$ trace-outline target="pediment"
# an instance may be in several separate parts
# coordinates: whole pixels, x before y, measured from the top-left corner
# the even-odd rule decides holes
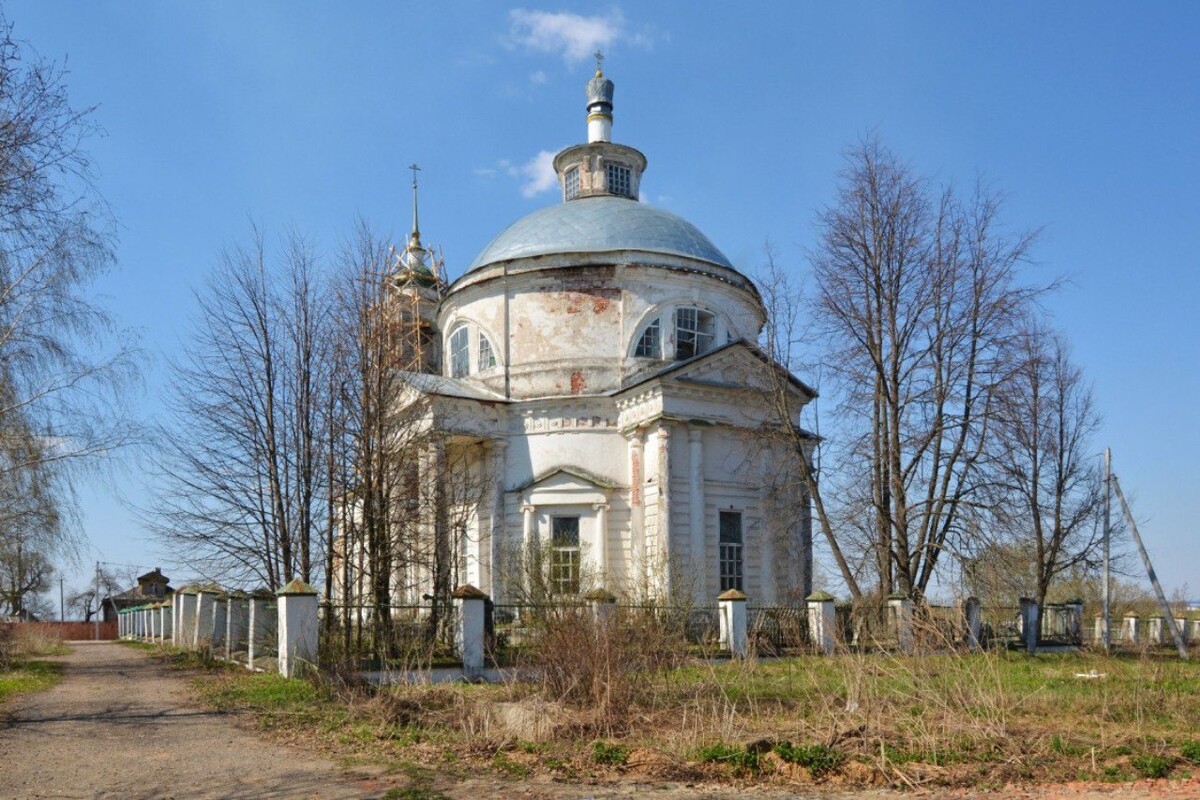
[[[545,472],[514,490],[520,493],[524,501],[532,505],[594,504],[607,502],[610,491],[619,487],[616,483],[578,467],[570,465],[561,465]]]
[[[798,379],[782,366],[774,362],[757,348],[743,341],[730,344],[713,352],[681,364],[659,375],[665,384],[675,383],[718,388],[771,392],[781,386],[805,402],[815,397],[816,392]]]

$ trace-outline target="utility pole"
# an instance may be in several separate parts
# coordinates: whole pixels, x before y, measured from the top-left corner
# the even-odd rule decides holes
[[[1188,660],[1187,646],[1172,614],[1164,592],[1159,582],[1119,482],[1114,475],[1113,483],[1124,514],[1125,519],[1131,530],[1141,556],[1149,578],[1157,596],[1166,622],[1171,632],[1181,659]]]
[[[94,631],[94,640],[98,641],[100,637],[101,598],[100,593],[101,579],[100,562],[96,561],[95,592],[95,606]]]
[[[60,621],[65,621],[65,606],[64,583],[64,578],[60,575]]]
[[[1102,631],[1103,647],[1106,654],[1111,653],[1111,622],[1110,605],[1111,601],[1110,584],[1110,545],[1111,523],[1110,519],[1112,478],[1111,467],[1111,449],[1106,447],[1104,454],[1104,465],[1105,473],[1104,480],[1105,498],[1103,524],[1103,581],[1102,590],[1103,620]]]

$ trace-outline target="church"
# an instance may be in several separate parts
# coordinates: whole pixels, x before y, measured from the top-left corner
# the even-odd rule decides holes
[[[796,603],[812,590],[812,544],[808,497],[792,465],[798,454],[809,459],[815,436],[781,437],[777,408],[787,408],[791,430],[799,430],[799,413],[816,393],[758,349],[767,314],[758,289],[699,229],[676,215],[640,202],[638,189],[648,161],[643,152],[612,140],[614,85],[598,68],[586,87],[586,143],[562,149],[554,159],[562,201],[532,213],[499,232],[456,281],[434,284],[416,226],[399,261],[408,291],[436,347],[425,372],[408,372],[402,405],[421,403],[423,422],[442,434],[436,459],[459,477],[474,476],[476,491],[423,486],[426,495],[440,491],[456,511],[436,523],[454,556],[454,584],[472,584],[500,603],[531,598],[534,583],[547,595],[572,597],[599,589],[629,600],[694,602],[708,606],[727,589],[743,591],[756,604]],[[430,589],[427,568],[396,580],[397,592],[417,599]],[[420,470],[419,481],[446,480],[444,470]]]

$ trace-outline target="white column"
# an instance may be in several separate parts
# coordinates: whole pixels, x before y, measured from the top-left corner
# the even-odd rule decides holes
[[[912,652],[914,643],[913,634],[913,602],[903,595],[891,595],[888,600],[889,613],[892,619],[892,624],[896,632],[897,645],[900,652],[907,654]]]
[[[806,598],[808,627],[811,642],[818,651],[826,655],[832,655],[835,648],[835,597],[825,592],[819,591],[813,593]]]
[[[236,653],[240,652],[241,645],[246,636],[248,625],[249,602],[247,597],[238,591],[229,596],[226,609],[227,617],[226,627],[225,654],[226,660],[232,661]]]
[[[164,604],[161,610],[162,615],[161,634],[160,642],[164,644],[172,640],[174,633],[174,604]]]
[[[775,508],[771,507],[770,498],[775,477],[770,472],[775,467],[770,450],[765,446],[760,456],[759,523],[761,579],[759,590],[764,605],[773,605],[777,602],[776,551],[779,516]],[[782,557],[786,559],[791,558],[786,548]]]
[[[662,577],[661,596],[669,600],[672,598],[672,575],[673,571],[671,537],[670,446],[671,430],[665,422],[659,424],[657,431],[658,461],[658,533],[660,544]],[[655,569],[661,565],[654,565]]]
[[[1096,615],[1094,619],[1094,644],[1099,645],[1103,645],[1104,637],[1104,615]]]
[[[212,620],[211,647],[213,656],[224,656],[227,626],[227,613],[228,597],[223,595],[214,597],[212,605]]]
[[[1158,646],[1164,644],[1164,617],[1155,615],[1149,618],[1148,633],[1148,644]]]
[[[180,628],[176,646],[188,648],[194,646],[198,597],[194,590],[182,595],[180,601],[181,612],[178,627]]]
[[[457,610],[455,633],[457,649],[460,655],[465,676],[469,678],[476,678],[484,667],[485,661],[486,609],[487,595],[472,585],[458,587],[452,594]]]
[[[1139,642],[1139,634],[1138,630],[1139,616],[1135,614],[1127,614],[1124,618],[1124,635],[1126,644],[1137,645]]]
[[[196,608],[193,640],[192,645],[197,649],[208,646],[211,642],[213,631],[212,626],[213,622],[212,607],[217,595],[215,591],[208,589],[200,589],[196,596]]]
[[[747,596],[736,589],[730,589],[718,596],[720,628],[720,644],[736,658],[745,657],[748,647],[748,633],[746,603]]]
[[[630,496],[630,560],[628,577],[635,592],[642,593],[646,576],[645,549],[644,487],[645,479],[644,444],[642,438],[641,429],[635,429],[628,435]]]
[[[596,540],[595,545],[597,553],[597,564],[601,581],[601,585],[606,586],[612,585],[613,581],[612,577],[609,573],[609,562],[608,511],[610,507],[607,503],[595,503],[592,508],[596,513]]]
[[[497,438],[491,441],[491,469],[492,475],[491,498],[491,531],[488,550],[487,579],[483,584],[489,587],[493,600],[499,602],[500,598],[499,592],[500,584],[498,573],[501,558],[500,549],[504,539],[505,509],[505,496],[504,489],[506,470],[507,439]]]
[[[535,506],[527,502],[523,502],[520,507],[522,514],[522,548],[520,569],[528,591],[534,587],[532,582],[534,577],[531,573],[538,561],[534,558],[535,548],[539,546],[535,540],[534,523]]]
[[[278,669],[280,674],[287,678],[298,677],[307,666],[316,665],[318,652],[318,594],[312,587],[296,578],[277,593],[278,635]]]
[[[705,556],[705,491],[703,465],[703,432],[699,426],[688,426],[689,448],[689,519],[692,563],[689,572],[696,584],[692,588],[696,604],[700,603],[702,598],[707,596],[708,578],[710,567]]]

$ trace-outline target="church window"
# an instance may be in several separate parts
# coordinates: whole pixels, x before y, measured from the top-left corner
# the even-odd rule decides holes
[[[654,319],[643,331],[639,339],[634,352],[635,357],[660,358],[661,327],[659,319]]]
[[[738,512],[720,511],[719,516],[719,568],[720,588],[722,592],[730,589],[743,590],[743,547],[742,514]]]
[[[552,548],[550,556],[550,588],[554,594],[578,594],[580,583],[580,559],[579,516],[574,516],[552,517]]]
[[[482,371],[488,369],[494,368],[497,364],[495,354],[490,340],[480,332],[479,337],[478,370]]]
[[[570,200],[575,198],[579,195],[580,189],[580,176],[578,167],[573,167],[564,174],[564,185],[565,199]]]
[[[713,348],[716,330],[715,317],[712,313],[694,308],[678,308],[676,312],[675,325],[676,359],[686,359],[707,352]]]
[[[632,198],[632,182],[631,171],[629,167],[618,164],[608,163],[606,167],[607,186],[609,193]]]
[[[465,325],[460,327],[451,335],[449,344],[450,358],[450,371],[451,377],[459,378],[468,375],[470,370],[469,363],[469,329]]]

